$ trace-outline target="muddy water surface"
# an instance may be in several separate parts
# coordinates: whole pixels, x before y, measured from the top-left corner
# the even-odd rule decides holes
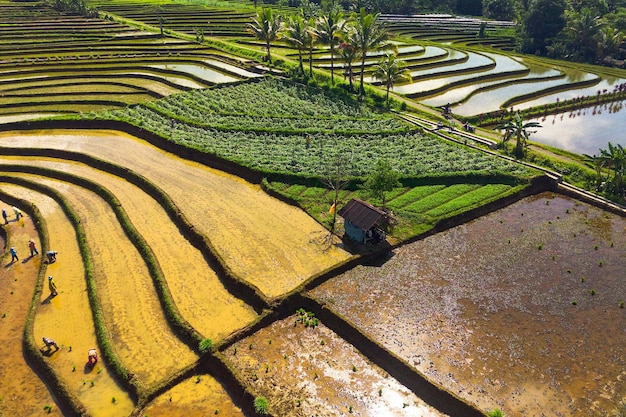
[[[306,328],[302,323],[295,324],[296,315],[276,322],[228,348],[224,353],[227,361],[231,362],[240,375],[248,381],[256,395],[265,396],[269,401],[269,411],[274,415],[283,417],[298,416],[304,417],[349,415],[374,417],[387,416],[403,416],[440,417],[445,416],[426,404],[395,379],[363,357],[359,352],[324,325]]]
[[[613,411],[617,402],[626,395],[626,309],[619,306],[626,298],[626,219],[558,195],[543,194],[522,201],[467,224],[397,249],[389,259],[379,265],[358,267],[314,290],[315,297],[343,315],[432,380],[485,410],[500,407],[510,416],[602,416]]]

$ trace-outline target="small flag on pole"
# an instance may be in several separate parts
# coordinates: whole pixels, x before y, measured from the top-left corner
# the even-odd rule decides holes
[[[329,214],[333,214],[335,212],[336,206],[335,208],[335,203],[333,203],[330,208],[329,210]]]

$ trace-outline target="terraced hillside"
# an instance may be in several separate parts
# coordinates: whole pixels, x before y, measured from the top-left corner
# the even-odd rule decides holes
[[[256,63],[233,57],[189,38],[211,35],[256,48],[260,46],[243,31],[251,8],[224,10],[194,6],[152,6],[120,1],[101,3],[102,20],[63,16],[37,3],[0,2],[8,40],[20,48],[3,48],[0,111],[5,111],[0,129],[0,204],[9,214],[0,232],[4,244],[0,308],[2,335],[0,369],[11,371],[11,378],[0,378],[0,415],[34,415],[41,413],[88,416],[175,415],[279,416],[324,415],[479,417],[495,406],[515,407],[518,402],[460,391],[432,367],[416,366],[397,345],[405,335],[392,340],[360,324],[371,305],[390,301],[358,279],[348,287],[332,289],[345,278],[338,274],[364,263],[380,268],[380,257],[398,240],[427,236],[506,205],[540,189],[554,188],[557,184],[533,168],[486,150],[478,139],[452,129],[445,135],[423,120],[420,127],[348,97],[273,77],[258,77]],[[378,159],[386,159],[400,175],[400,182],[387,193],[385,202],[395,219],[388,243],[375,248],[353,244],[327,232],[336,208],[355,197],[383,204],[362,186]],[[524,62],[500,54],[404,39],[397,46],[419,81],[448,77],[484,72],[486,81],[525,73]],[[607,254],[604,272],[618,268],[624,242],[617,239],[597,250]],[[364,304],[349,311],[337,308],[336,302],[353,290]],[[327,177],[338,167],[345,184],[336,195]],[[327,69],[329,52],[323,46],[316,51],[316,66]],[[87,350],[96,348],[100,359],[93,367],[87,363]],[[135,20],[151,26],[148,33],[131,28]],[[20,119],[65,114],[55,120],[31,121]],[[27,257],[29,239],[33,239],[40,252]],[[53,337],[59,349],[44,347],[43,337]],[[8,247],[16,247],[21,259],[9,261]],[[445,84],[431,86],[433,96],[447,91]],[[58,251],[56,262],[45,260],[48,249]],[[614,296],[610,300],[615,317],[621,317]],[[417,292],[402,282],[395,290]],[[13,214],[12,205],[22,209],[25,218]],[[616,399],[620,390],[611,388],[604,390]],[[294,51],[283,45],[280,53],[293,56]],[[381,55],[368,59],[368,71]],[[394,318],[381,313],[380,324]],[[395,305],[411,305],[408,297]]]
[[[18,3],[0,1],[0,121],[10,121],[66,113],[95,111],[108,108],[116,108],[160,98],[174,93],[259,76],[246,62],[191,41],[161,36],[157,33],[139,31],[123,24],[109,20],[62,15],[41,3]]]

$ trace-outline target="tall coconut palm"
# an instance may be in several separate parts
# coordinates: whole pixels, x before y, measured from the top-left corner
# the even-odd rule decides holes
[[[281,29],[282,25],[280,16],[274,14],[272,9],[268,8],[262,8],[257,14],[251,23],[248,24],[248,31],[254,35],[259,40],[265,41],[267,53],[267,61],[271,63],[271,54],[270,50],[272,41],[276,40]]]
[[[365,61],[368,53],[383,48],[387,46],[386,42],[388,38],[388,33],[380,19],[380,13],[371,14],[365,13],[365,9],[361,8],[356,20],[352,37],[355,45],[361,57],[360,90],[362,95],[364,92],[364,79]]]
[[[386,99],[387,107],[389,107],[389,92],[396,82],[407,81],[411,81],[412,78],[410,72],[406,67],[406,64],[402,61],[397,59],[397,55],[394,53],[388,53],[385,57],[381,59],[374,69],[374,77],[383,82],[386,87]]]
[[[298,50],[299,62],[299,68],[301,73],[304,74],[303,63],[303,49],[307,40],[310,35],[309,33],[310,29],[309,26],[303,18],[299,14],[291,17],[284,27],[282,37],[287,43]]]
[[[312,77],[313,75],[313,50],[315,46],[317,34],[313,24],[315,20],[311,19],[305,22],[307,28],[305,36],[303,39],[303,43],[304,47],[308,52],[309,70],[309,76]]]
[[[316,31],[319,42],[328,46],[329,44],[331,56],[331,83],[334,84],[334,63],[335,51],[346,26],[346,22],[341,11],[336,8],[333,8],[317,20],[316,25]]]
[[[524,156],[526,145],[531,134],[535,132],[528,129],[542,127],[538,122],[524,122],[519,112],[516,113],[514,118],[496,127],[497,130],[504,130],[502,142],[503,145],[509,140],[514,137],[516,138],[516,144],[514,154],[520,158]]]

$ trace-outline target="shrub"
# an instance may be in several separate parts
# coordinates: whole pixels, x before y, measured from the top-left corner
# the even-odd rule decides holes
[[[265,397],[259,396],[254,399],[254,408],[256,412],[257,413],[263,415],[267,415],[269,406],[268,401]]]
[[[213,344],[212,340],[209,338],[204,338],[199,344],[199,349],[202,354],[203,352],[203,354],[208,352],[212,350]]]

